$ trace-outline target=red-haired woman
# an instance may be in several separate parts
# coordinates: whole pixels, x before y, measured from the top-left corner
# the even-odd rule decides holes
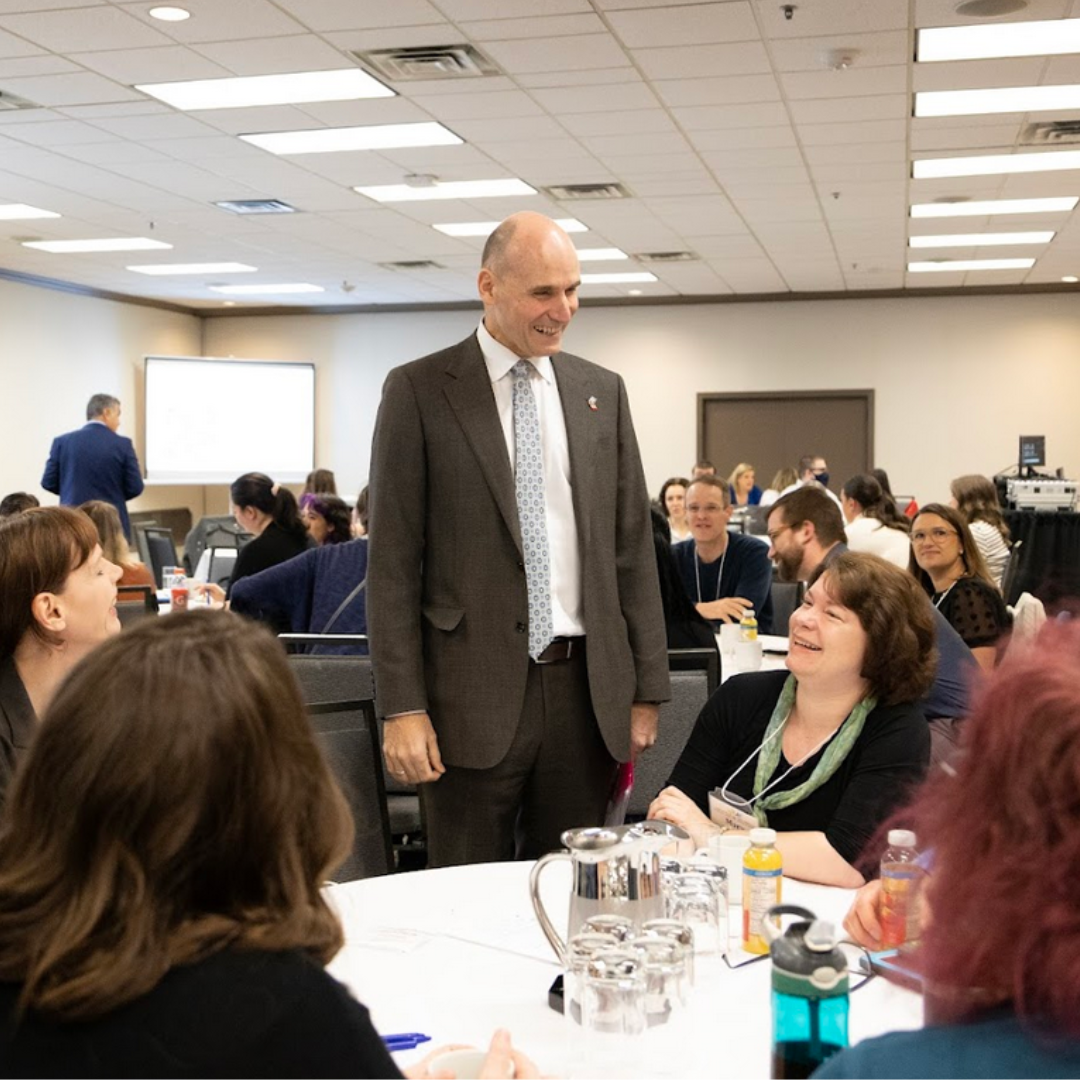
[[[926,907],[934,914],[924,925],[917,959],[926,982],[927,1029],[869,1040],[829,1061],[816,1076],[903,1076],[1080,1077],[1080,861],[1080,625],[1050,625],[1044,630],[1035,649],[1009,657],[987,682],[965,727],[964,743],[978,750],[955,760],[955,776],[939,772],[923,789],[910,815],[923,849],[932,851],[933,870],[925,886]],[[866,886],[844,924],[850,935],[868,948],[880,947],[875,885]]]

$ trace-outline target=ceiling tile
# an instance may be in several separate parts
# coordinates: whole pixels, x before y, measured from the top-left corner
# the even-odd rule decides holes
[[[754,131],[776,126],[787,126],[789,122],[788,111],[781,101],[777,100],[736,105],[699,105],[674,108],[672,112],[677,122],[688,132],[703,132],[740,129]]]
[[[640,77],[633,69],[623,66],[589,71],[577,70],[569,72],[559,71],[546,71],[515,74],[515,82],[525,89],[546,88],[564,88],[575,89],[582,93],[590,93],[592,87],[623,84]]]
[[[228,77],[232,72],[190,49],[175,44],[161,47],[113,50],[79,54],[79,61],[84,67],[123,84],[134,84]]]
[[[479,42],[527,39],[538,37],[555,37],[602,33],[606,32],[605,24],[595,13],[583,14],[549,15],[521,18],[503,18],[461,22],[461,29],[474,41]]]
[[[848,100],[876,95],[906,93],[908,75],[906,66],[895,65],[887,67],[862,69],[853,68],[843,71],[794,72],[779,75],[780,83],[787,97],[794,101],[834,98]]]
[[[431,122],[432,114],[414,102],[403,97],[305,104],[296,108],[295,112],[316,120],[321,124],[331,127],[342,127],[419,122]],[[264,122],[254,115],[257,110],[251,110],[253,120],[259,125],[249,130],[266,130]]]
[[[354,66],[352,60],[314,35],[303,34],[293,37],[262,37],[241,41],[200,44],[194,47],[196,51],[235,75],[244,76],[283,73],[307,70],[330,70]]]
[[[156,112],[146,115],[103,117],[94,119],[95,125],[120,137],[134,141],[145,139],[178,139],[193,138],[213,134],[212,130],[192,117],[170,112]]]
[[[42,53],[41,47],[13,34],[0,30],[0,58],[12,58],[33,56]]]
[[[889,143],[883,142],[863,144],[844,144],[806,147],[804,152],[806,160],[812,167],[833,164],[894,163],[906,166],[907,156],[906,143],[902,141]]]
[[[461,119],[497,119],[517,117],[523,118],[541,115],[543,111],[530,95],[518,90],[508,90],[494,93],[463,93],[439,96],[431,95],[413,95],[412,100],[432,116],[444,121],[450,122]]]
[[[580,86],[531,90],[531,97],[552,114],[558,117],[568,114],[587,113],[611,110],[655,109],[659,103],[654,91],[642,81],[634,82],[625,82],[604,86]]]
[[[630,60],[610,34],[587,34],[579,37],[563,38],[538,38],[525,41],[488,42],[484,49],[503,67],[520,73],[560,71],[564,72],[603,68],[630,67]]]
[[[433,22],[429,20],[421,24],[388,28],[324,31],[320,36],[330,45],[343,51],[364,52],[370,50],[441,46],[459,43],[463,35],[453,24],[443,21]],[[358,7],[352,0],[348,0],[352,7]]]
[[[97,6],[56,11],[40,11],[28,14],[0,14],[0,28],[10,32],[55,52],[69,53],[120,48],[132,48],[171,44],[170,39],[125,11],[111,6]]]
[[[805,147],[818,147],[904,141],[907,130],[907,121],[897,118],[888,120],[872,121],[859,121],[850,123],[808,124],[801,124],[798,129],[799,140]]]
[[[238,41],[259,37],[285,36],[302,34],[305,26],[281,10],[282,5],[265,0],[183,0],[182,6],[190,12],[192,17],[185,21],[164,24],[148,15],[155,2],[132,5],[127,9],[144,21],[177,41],[187,43]]]
[[[906,65],[911,54],[907,30],[895,30],[875,33],[836,35],[778,40],[769,43],[775,71],[782,72],[818,71],[830,68],[839,56],[850,56],[854,67],[861,69],[892,65]]]
[[[92,125],[72,120],[55,119],[38,123],[24,123],[11,131],[12,138],[42,147],[63,147],[89,143],[98,143],[111,141],[114,136]]]
[[[906,118],[909,114],[909,100],[906,92],[879,96],[857,97],[839,102],[833,99],[825,99],[793,101],[790,106],[792,116],[797,125],[823,123],[846,122]]]
[[[811,173],[816,183],[821,184],[838,185],[871,181],[893,181],[902,182],[907,178],[908,168],[906,162],[900,162],[869,163],[857,162],[842,164],[823,164],[811,166]]]
[[[980,25],[982,20],[957,13],[955,0],[915,0],[914,9],[916,27],[927,27],[969,25]],[[1008,22],[1063,18],[1068,14],[1068,0],[1029,0],[1023,10],[1009,13]]]
[[[613,12],[607,17],[612,29],[627,47],[634,48],[695,45],[759,40],[759,35],[751,5],[743,0],[727,3]]]
[[[722,181],[729,174],[742,175],[744,170],[751,168],[765,170],[770,176],[779,168],[802,169],[803,159],[799,148],[790,146],[768,147],[732,148],[714,152],[706,152],[702,156],[706,163]]]
[[[446,17],[455,21],[480,20],[490,18],[492,11],[492,0],[436,0],[439,8]],[[537,5],[534,0],[498,0],[497,9],[499,17],[509,19],[535,16]],[[591,12],[592,7],[588,0],[544,0],[543,6],[545,14],[552,15],[571,13]]]
[[[699,151],[709,152],[751,148],[763,149],[773,147],[793,147],[797,145],[794,131],[789,125],[760,128],[740,128],[725,130],[692,132],[689,136],[691,142]]]
[[[1007,86],[1033,85],[1040,82],[1045,62],[1041,57],[983,60],[970,60],[959,62],[918,63],[913,65],[913,90],[920,91],[989,88]]]
[[[640,48],[633,51],[634,58],[647,77],[656,80],[687,79],[711,77],[719,71],[731,76],[768,73],[771,69],[765,48],[759,41],[729,44],[695,45],[666,48]]]
[[[312,30],[317,32],[389,27],[400,27],[441,22],[441,13],[427,0],[396,0],[391,4],[358,3],[354,0],[276,0],[277,5]]]
[[[687,152],[691,149],[683,136],[677,133],[657,133],[645,141],[632,134],[627,135],[595,136],[581,139],[583,145],[589,150],[602,158],[606,155],[647,154],[656,154],[669,155]]]
[[[120,139],[113,139],[109,141],[68,146],[63,150],[66,155],[80,161],[106,168],[137,162],[156,162],[168,160],[168,156],[147,145]]]
[[[4,90],[44,106],[51,107],[141,100],[143,96],[99,75],[89,73],[71,73],[5,80]]]
[[[988,152],[1003,152],[1015,144],[1021,133],[1021,125],[1015,122],[986,126],[982,125],[972,126],[924,127],[921,120],[915,119],[911,125],[910,143],[912,151],[946,151],[959,148],[972,149],[982,149]],[[954,122],[959,118],[951,118]]]
[[[834,0],[829,3],[796,5],[792,19],[786,19],[779,4],[762,4],[758,9],[759,18],[762,22],[767,36],[783,40],[788,38],[870,32],[889,30],[907,30],[909,14],[909,0]]]
[[[454,120],[452,130],[467,141],[490,143],[520,140],[524,134],[537,139],[554,138],[564,135],[565,131],[557,121],[547,115],[542,114],[525,118],[482,119]]]
[[[5,80],[22,77],[75,72],[83,70],[76,65],[58,56],[43,53],[39,55],[19,58],[0,59],[0,79]]]
[[[569,114],[560,117],[561,125],[576,136],[632,134],[649,135],[660,132],[676,132],[675,125],[666,111],[657,108],[652,110],[610,111],[591,113]]]

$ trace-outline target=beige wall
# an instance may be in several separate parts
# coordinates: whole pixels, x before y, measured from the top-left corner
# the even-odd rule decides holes
[[[798,390],[872,387],[876,392],[876,462],[889,470],[895,491],[914,494],[922,501],[947,497],[949,479],[965,472],[995,473],[1015,460],[1019,433],[1046,433],[1050,466],[1063,465],[1071,478],[1080,474],[1080,304],[1069,294],[1031,296],[910,298],[582,309],[566,339],[569,349],[621,372],[628,386],[650,489],[657,492],[665,476],[688,469],[696,454],[696,394],[703,391]],[[469,311],[367,315],[254,317],[207,319],[204,342],[207,354],[314,360],[318,366],[318,464],[336,469],[344,490],[353,491],[367,479],[370,438],[381,382],[391,367],[466,336],[478,317]]]

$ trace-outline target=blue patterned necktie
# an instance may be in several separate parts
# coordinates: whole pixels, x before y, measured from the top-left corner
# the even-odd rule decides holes
[[[536,400],[530,384],[531,366],[526,360],[519,360],[512,369],[513,381],[512,396],[514,427],[515,463],[515,491],[524,555],[528,600],[529,654],[535,661],[551,642],[553,625],[550,586],[550,571],[541,436]]]

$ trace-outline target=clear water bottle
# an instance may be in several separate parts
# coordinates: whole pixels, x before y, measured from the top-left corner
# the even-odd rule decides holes
[[[745,641],[756,641],[758,637],[758,622],[753,608],[746,608],[743,611],[740,621],[740,640]]]
[[[895,829],[888,832],[888,847],[882,857],[880,867],[881,897],[878,917],[882,927],[882,943],[887,948],[897,948],[915,943],[918,938],[918,889],[923,871],[917,864],[916,835],[908,830]]]
[[[767,934],[771,941],[772,977],[772,1077],[782,1080],[807,1078],[827,1059],[848,1045],[849,991],[846,958],[837,946],[833,924],[818,919],[807,909],[791,905],[780,905],[770,910]],[[802,920],[791,924],[781,935],[772,924],[782,914],[796,915]]]

